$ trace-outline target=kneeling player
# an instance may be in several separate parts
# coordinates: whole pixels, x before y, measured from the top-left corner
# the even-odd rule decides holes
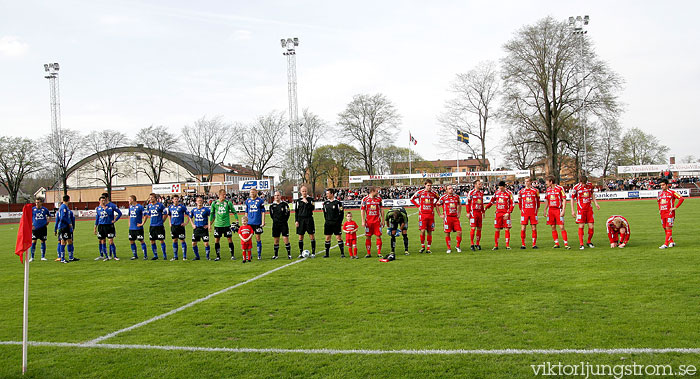
[[[349,256],[350,254],[351,259],[357,259],[357,237],[356,233],[359,228],[358,227],[357,222],[353,221],[351,212],[347,212],[346,218],[346,222],[343,224],[342,229],[346,236],[345,244],[348,248]]]
[[[459,196],[456,195],[452,186],[447,186],[446,190],[446,194],[440,197],[437,204],[443,206],[443,213],[441,216],[443,219],[446,244],[447,248],[446,252],[447,254],[451,253],[451,232],[456,232],[456,251],[461,253],[462,230],[460,222],[461,208],[461,202]],[[440,209],[438,208],[438,213],[440,213]]]
[[[241,225],[238,231],[238,234],[241,241],[241,247],[243,258],[242,263],[251,262],[252,239],[255,234],[255,232],[252,226],[248,224],[248,217],[245,215],[241,217]]]
[[[391,250],[392,254],[395,253],[396,241],[396,237],[400,234],[402,235],[405,249],[405,255],[409,255],[408,246],[409,242],[407,234],[408,216],[406,210],[402,207],[394,207],[387,212],[385,221],[386,221],[388,235],[390,236],[391,242]]]
[[[201,195],[196,197],[196,208],[192,209],[189,214],[190,222],[193,228],[192,241],[192,249],[195,255],[194,260],[200,260],[199,250],[197,243],[201,240],[205,247],[206,259],[210,261],[209,229],[210,230],[209,220],[210,214],[210,209],[204,206],[204,201]]]
[[[607,219],[606,223],[606,227],[611,246],[611,248],[619,247],[620,248],[624,248],[628,244],[630,237],[630,229],[628,221],[623,216],[615,215]]]
[[[498,250],[501,230],[505,229],[505,239],[506,249],[510,250],[511,248],[509,244],[510,240],[510,230],[512,226],[511,214],[514,208],[513,194],[507,190],[505,181],[500,181],[498,189],[485,208],[487,209],[495,205],[496,205],[494,226],[495,228],[495,236],[494,234],[495,244],[493,250]]]

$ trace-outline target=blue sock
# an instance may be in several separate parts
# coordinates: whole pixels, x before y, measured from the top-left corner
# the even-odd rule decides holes
[[[46,248],[46,243],[43,241],[42,240],[41,247],[42,258],[45,258]]]
[[[61,242],[59,239],[57,246],[57,256],[60,260],[60,252]]]
[[[173,242],[172,246],[173,250],[173,255],[177,260],[178,254],[178,246],[177,242]]]
[[[196,259],[199,259],[200,258],[199,254],[199,250],[197,245],[194,245],[192,248],[193,251],[195,255]]]
[[[103,247],[104,245],[100,243],[98,244],[100,257],[103,258],[104,256],[103,251]]]
[[[210,257],[210,246],[209,245],[205,246],[205,248],[206,258],[209,259]]]
[[[145,243],[146,242],[141,242],[141,246],[144,256],[144,258],[147,258],[147,247]]]
[[[34,241],[31,246],[31,251],[30,249],[31,254],[31,258],[34,258],[34,256],[36,245],[36,241]]]
[[[181,242],[182,250],[183,259],[187,259],[187,243],[185,242]]]
[[[158,254],[157,256],[157,248],[156,244],[151,244],[152,252],[155,258],[157,258]]]
[[[132,243],[131,246],[131,248],[133,255],[134,258],[137,258],[137,249],[135,243]]]
[[[69,260],[73,260],[74,258],[74,245],[72,244],[68,244],[67,247],[67,249],[69,253]]]
[[[260,241],[256,241],[257,243],[257,253],[259,259],[261,256],[262,246],[262,242]]]
[[[166,246],[165,241],[161,242],[161,248],[163,256],[163,259],[167,259]]]
[[[65,259],[65,246],[63,245],[59,245],[59,257],[63,262]]]
[[[105,245],[101,243],[99,245],[100,257],[106,258],[108,257],[106,251],[106,245]]]
[[[116,249],[116,247],[114,243],[110,243],[109,247],[110,253],[114,258],[117,258]]]

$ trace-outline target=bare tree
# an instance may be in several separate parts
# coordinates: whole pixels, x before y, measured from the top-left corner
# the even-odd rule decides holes
[[[686,155],[681,159],[681,163],[695,163],[700,162],[694,155]]]
[[[125,172],[121,169],[123,161],[124,163],[130,154],[117,149],[120,147],[124,147],[128,141],[126,135],[122,132],[110,130],[105,130],[101,131],[94,131],[85,137],[85,144],[96,157],[88,163],[88,167],[100,173],[95,179],[107,188],[107,193],[111,196],[113,183],[116,178],[122,178],[128,176],[129,173]]]
[[[150,126],[140,129],[136,135],[135,142],[139,148],[140,154],[135,155],[137,166],[137,172],[145,174],[152,183],[156,184],[160,183],[162,175],[171,173],[166,164],[165,154],[169,151],[173,151],[177,150],[177,139],[175,135],[169,132],[167,127],[162,126]]]
[[[596,167],[602,171],[602,178],[606,177],[616,170],[619,160],[619,156],[621,145],[621,128],[616,119],[604,120],[598,129],[598,141],[596,150],[592,152],[594,156],[594,162]]]
[[[584,167],[584,161],[588,159],[588,169],[592,168],[591,160],[596,160],[594,156],[597,149],[598,138],[597,127],[597,123],[593,122],[589,122],[582,125],[578,118],[568,118],[565,122],[565,127],[561,130],[563,131],[564,153],[571,157],[574,165],[573,170],[574,177],[580,177],[582,173],[587,170]]]
[[[0,184],[8,191],[10,203],[15,203],[17,202],[22,182],[24,181],[25,177],[41,170],[42,166],[34,142],[29,139],[20,137],[10,137],[0,136]]]
[[[546,172],[560,178],[558,150],[565,141],[564,130],[569,119],[579,114],[585,105],[586,113],[592,117],[615,117],[620,111],[616,93],[622,86],[622,79],[609,68],[605,62],[597,58],[586,35],[574,35],[567,24],[549,17],[539,21],[534,25],[528,25],[519,30],[513,39],[504,45],[507,55],[502,61],[502,75],[504,82],[504,106],[503,111],[505,120],[528,136],[529,142],[541,145],[546,161]],[[580,58],[584,64],[579,65]]]
[[[504,159],[513,164],[515,169],[522,170],[531,170],[534,165],[541,156],[540,152],[537,149],[538,145],[528,142],[524,136],[516,131],[510,129],[502,142]]]
[[[195,121],[192,125],[183,127],[181,131],[186,149],[193,157],[196,168],[198,172],[192,174],[203,176],[201,180],[210,182],[216,168],[226,159],[233,147],[237,137],[234,126],[228,123],[224,122],[222,116],[218,116],[208,119],[205,116],[200,119]],[[209,193],[209,186],[204,187],[205,192]]]
[[[340,130],[340,135],[359,145],[360,156],[367,174],[374,174],[376,170],[375,165],[375,155],[379,147],[386,144],[396,133],[401,118],[391,101],[381,94],[371,95],[355,95],[344,111],[339,114],[337,124]]]
[[[646,133],[637,128],[632,128],[625,133],[622,139],[621,158],[621,164],[632,165],[664,164],[669,148],[661,144],[657,137],[651,134]]]
[[[83,142],[83,137],[79,131],[68,129],[62,129],[59,138],[54,138],[53,134],[48,135],[46,139],[48,143],[46,144],[49,148],[45,155],[45,159],[49,160],[55,171],[58,175],[58,179],[62,185],[64,195],[67,195],[68,189],[67,181],[68,171],[77,160],[79,160],[85,151],[85,146]]]
[[[440,146],[449,153],[456,151],[472,156],[477,157],[482,170],[486,170],[487,166],[487,138],[492,127],[490,121],[494,116],[495,102],[499,92],[499,81],[495,64],[491,62],[483,62],[465,74],[458,74],[451,84],[450,91],[456,96],[445,103],[446,110],[438,119],[441,126],[439,133],[441,142]],[[457,130],[467,133],[472,137],[469,144],[457,141]]]
[[[312,192],[315,194],[317,180],[321,174],[321,164],[323,160],[316,154],[321,138],[324,133],[328,131],[328,126],[327,122],[307,109],[304,109],[301,128],[299,130],[297,150],[288,152],[294,155],[296,159],[287,161],[296,163],[296,167],[290,167],[289,169],[296,172],[297,176],[310,183]]]
[[[284,136],[288,126],[283,112],[279,111],[273,111],[265,115],[258,116],[255,122],[242,128],[239,138],[242,157],[245,164],[251,167],[258,179],[262,179],[267,171],[280,166],[278,160],[284,156]]]
[[[354,147],[344,143],[336,145],[328,145],[320,147],[322,148],[326,148],[331,160],[325,163],[333,165],[326,170],[326,174],[331,181],[333,187],[337,187],[341,186],[343,182],[342,178],[350,176],[350,171],[354,169],[359,169],[358,162],[360,155],[359,151]]]
[[[378,173],[387,174],[397,173],[394,170],[397,163],[407,163],[409,160],[410,152],[408,148],[390,145],[388,146],[380,147],[377,152],[378,169]],[[413,161],[419,161],[423,159],[417,154],[413,153]]]

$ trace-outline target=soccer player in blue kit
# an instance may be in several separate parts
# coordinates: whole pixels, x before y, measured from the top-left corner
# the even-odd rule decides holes
[[[185,217],[189,218],[187,207],[179,202],[179,195],[175,194],[172,198],[173,204],[167,208],[167,212],[170,217],[171,227],[171,235],[173,251],[173,257],[170,261],[174,261],[178,260],[178,243],[180,240],[182,244],[183,260],[187,260],[187,244],[185,240],[186,237],[185,232]]]
[[[163,259],[167,261],[166,245],[164,241],[165,239],[165,235],[164,222],[168,217],[165,211],[165,206],[160,202],[159,202],[155,193],[151,193],[149,196],[149,204],[145,207],[146,209],[145,217],[150,219],[149,234],[149,238],[154,256],[151,260],[158,260],[156,240],[160,241]]]
[[[204,206],[204,201],[202,196],[197,196],[196,201],[196,208],[191,210],[189,216],[190,222],[193,228],[192,241],[192,249],[195,255],[194,260],[200,260],[199,252],[197,243],[201,240],[204,243],[206,255],[206,259],[210,261],[209,229],[210,230],[209,220],[210,216],[210,208]]]
[[[133,255],[131,260],[135,260],[138,259],[136,241],[140,242],[142,251],[144,256],[144,260],[148,259],[146,246],[144,236],[144,230],[143,226],[144,224],[143,217],[145,209],[141,204],[137,203],[137,199],[135,195],[130,195],[129,199],[129,217],[130,221],[129,228],[129,239],[131,248]]]
[[[58,255],[61,263],[69,263],[65,259],[65,254],[66,248],[68,248],[70,261],[78,261],[79,259],[73,257],[73,232],[75,220],[68,206],[70,199],[69,195],[63,195],[63,201],[56,215],[55,234],[59,236]]]
[[[43,199],[39,198],[35,198],[35,207],[32,207],[32,235],[31,256],[28,262],[32,262],[34,258],[37,240],[41,240],[41,260],[46,261],[45,255],[46,251],[47,226],[49,222],[50,214],[48,209],[43,204]]]
[[[245,208],[248,219],[248,225],[252,227],[255,233],[256,239],[258,260],[261,260],[261,253],[262,249],[261,236],[263,232],[263,228],[265,225],[265,214],[264,200],[258,196],[258,192],[256,188],[252,188],[250,191],[250,197],[245,200]]]
[[[94,230],[94,234],[98,237],[100,256],[101,258],[104,252],[105,260],[106,261],[112,258],[117,261],[119,260],[116,253],[116,248],[114,241],[116,234],[114,223],[119,220],[122,214],[118,209],[115,210],[116,207],[110,207],[107,202],[107,197],[101,196],[99,200],[100,204],[96,209],[96,216]],[[106,240],[109,240],[109,253],[107,250]]]

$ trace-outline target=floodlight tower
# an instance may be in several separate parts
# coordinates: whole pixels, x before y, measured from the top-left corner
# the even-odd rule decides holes
[[[60,111],[60,100],[58,71],[60,67],[58,63],[49,63],[44,65],[45,75],[44,77],[49,80],[50,88],[51,127],[51,143],[54,147],[53,152],[56,156],[56,163],[60,162],[62,158],[61,130]],[[57,181],[59,184],[59,190],[61,189],[62,181],[60,177],[59,168],[56,166]]]
[[[296,52],[295,48],[299,45],[299,38],[288,38],[286,39],[281,39],[281,45],[283,49],[283,55],[287,57],[288,92],[289,119],[290,133],[290,158],[292,167],[296,168],[296,150],[298,146],[299,127],[297,93],[296,58]]]
[[[578,63],[578,69],[581,76],[581,87],[579,93],[581,104],[580,122],[583,129],[583,139],[584,149],[583,170],[587,175],[588,169],[586,127],[586,110],[585,103],[586,91],[584,67],[585,62],[584,55],[584,35],[588,33],[585,29],[589,22],[589,15],[582,16],[569,17],[569,25],[573,34],[579,36],[579,41],[580,51]]]

